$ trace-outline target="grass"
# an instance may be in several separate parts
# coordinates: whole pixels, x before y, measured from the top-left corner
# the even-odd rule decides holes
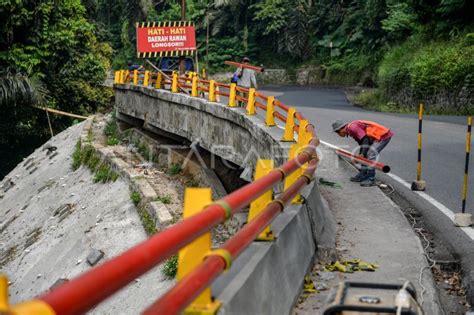
[[[158,196],[156,199],[156,201],[159,201],[163,203],[164,204],[170,204],[171,202],[171,196],[169,195],[165,195],[163,196]]]
[[[173,255],[175,256],[170,257],[165,263],[163,267],[162,272],[165,276],[169,278],[173,278],[176,276],[178,267],[178,255]]]
[[[139,204],[141,200],[141,196],[137,191],[133,191],[130,196],[131,199],[135,206],[139,206],[137,205]]]
[[[117,123],[116,118],[115,111],[114,111],[111,118],[107,123],[104,129],[104,134],[106,137],[106,141],[107,145],[116,145],[120,143],[121,136],[120,133]]]
[[[200,187],[200,183],[198,179],[194,178],[193,178],[187,182],[186,185],[188,187]]]
[[[76,170],[82,165],[87,166],[95,175],[93,179],[94,183],[100,182],[105,183],[110,181],[114,182],[118,179],[119,175],[114,171],[111,168],[107,163],[101,161],[100,157],[95,150],[91,145],[86,145],[82,147],[80,141],[78,141],[75,146],[75,149],[72,155],[72,169]]]
[[[173,176],[179,174],[182,170],[182,169],[181,165],[176,163],[177,164],[172,164],[168,171],[169,174]]]
[[[370,90],[366,91],[363,91],[354,97],[353,102],[356,106],[359,106],[368,109],[382,112],[405,113],[415,113],[416,110],[406,106],[401,106],[394,102],[390,102],[385,99],[381,93],[376,90]]]
[[[156,233],[157,231],[154,220],[152,218],[148,212],[145,209],[141,208],[140,208],[138,212],[139,212],[139,215],[142,222],[143,227],[148,236],[150,236]]]

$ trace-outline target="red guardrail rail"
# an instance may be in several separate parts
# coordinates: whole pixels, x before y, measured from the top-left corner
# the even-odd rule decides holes
[[[290,116],[286,117],[274,111],[268,114],[268,107],[273,111],[274,99],[258,93],[258,96],[267,99],[267,105],[259,106],[267,111],[266,123],[272,122],[274,116],[286,121],[284,141],[294,141],[294,132],[299,129],[297,149],[286,163],[221,199],[210,204],[196,214],[173,225],[117,256],[40,296],[34,300],[9,307],[8,311],[18,315],[32,314],[41,309],[46,314],[83,314],[128,284],[218,225],[285,180],[285,189],[277,198],[266,205],[257,216],[222,246],[220,250],[225,252],[229,256],[210,255],[195,269],[159,300],[145,311],[146,314],[174,314],[182,310],[224,270],[229,267],[230,261],[236,258],[270,223],[299,192],[306,185],[311,181],[318,162],[316,147],[320,144],[312,125],[308,124],[304,117],[293,109],[281,106]],[[252,98],[255,103],[255,90],[238,87],[233,84],[217,84],[212,80],[200,80],[194,75],[179,79],[174,73],[169,84],[172,91],[177,92],[181,87],[190,88],[192,96],[197,96],[199,90],[209,92],[208,99],[214,99],[217,85],[229,89],[229,100],[240,100],[247,103],[247,112],[256,104],[248,104]],[[130,82],[134,84],[162,88],[166,82],[161,73],[153,73],[146,71],[141,77],[136,71],[131,75],[125,70],[115,72],[115,83],[123,84]],[[0,278],[0,292],[6,292],[6,282]],[[300,127],[296,126],[293,120],[297,117],[300,121]],[[237,96],[237,91],[243,93],[246,97]],[[297,170],[301,176],[292,176]],[[179,83],[192,81],[192,85]]]

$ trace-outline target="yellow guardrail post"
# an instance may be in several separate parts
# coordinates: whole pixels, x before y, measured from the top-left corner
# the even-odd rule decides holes
[[[178,75],[174,72],[173,71],[172,77],[172,81],[171,92],[176,93],[178,92]]]
[[[309,141],[308,133],[306,130],[306,129],[308,125],[309,124],[307,120],[301,120],[299,124],[298,137],[298,144],[303,145],[307,145]]]
[[[149,84],[149,77],[150,73],[147,69],[147,71],[145,71],[143,83],[144,84],[142,85],[147,87]]]
[[[120,71],[115,71],[114,82],[114,84],[120,83]]]
[[[208,100],[211,102],[215,102],[216,100],[216,93],[215,95],[216,87],[215,82],[214,80],[210,80],[209,85],[209,91]]]
[[[124,83],[126,83],[130,82],[130,72],[131,71],[127,70],[125,72],[125,78]]]
[[[138,70],[134,70],[133,73],[133,85],[137,85],[138,83]]]
[[[303,165],[301,165],[296,171],[289,175],[285,178],[284,186],[284,190],[288,189],[302,174],[303,172]],[[297,155],[303,148],[305,146],[298,143],[297,144],[293,144],[290,148],[288,160],[294,159]],[[302,204],[304,201],[303,197],[299,194],[293,198],[292,203],[293,204]]]
[[[267,102],[266,119],[266,125],[269,126],[275,126],[274,116],[274,96],[268,96]]]
[[[46,303],[40,300],[32,300],[25,302],[20,303],[16,305],[10,305],[8,299],[8,278],[4,275],[0,275],[0,314],[31,315],[29,314],[48,315],[56,315],[55,311]]]
[[[235,83],[231,83],[230,87],[229,96],[228,106],[231,107],[236,107],[236,85]]]
[[[125,70],[120,70],[120,79],[119,83],[125,83]]]
[[[272,189],[270,189],[255,200],[250,204],[250,208],[248,216],[247,223],[251,221],[265,208],[268,203],[272,201],[273,195]],[[273,160],[258,160],[256,166],[255,177],[255,181],[262,177],[268,174],[274,168]],[[268,225],[259,235],[256,240],[270,241],[275,239],[273,233],[270,228]]]
[[[162,75],[161,73],[157,73],[157,75],[155,83],[155,88],[160,89],[161,89],[162,81]]]
[[[191,243],[179,251],[178,260],[177,280],[179,281],[196,268],[203,260],[210,250],[212,245],[211,234],[212,233],[208,232],[196,239]],[[186,188],[184,195],[184,202],[183,219],[186,219],[198,213],[212,202],[212,191],[208,188]],[[221,303],[211,298],[211,290],[208,286],[186,309],[183,314],[215,314]]]
[[[254,88],[250,88],[248,93],[247,108],[246,106],[247,115],[254,115],[256,114],[255,103],[255,94],[256,90]]]
[[[193,97],[197,97],[198,95],[198,78],[197,76],[193,76],[192,79],[192,89],[191,94]]]
[[[284,134],[282,141],[291,142],[295,141],[294,138],[294,133],[295,119],[296,109],[291,107],[288,111]]]

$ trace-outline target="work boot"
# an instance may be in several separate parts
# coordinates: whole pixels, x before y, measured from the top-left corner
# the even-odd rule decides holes
[[[371,169],[373,170],[367,170],[366,177],[360,184],[360,186],[365,187],[370,187],[375,185],[375,170]]]
[[[358,174],[350,178],[350,181],[355,182],[361,182],[365,180],[367,176],[367,170],[365,169],[361,169]]]

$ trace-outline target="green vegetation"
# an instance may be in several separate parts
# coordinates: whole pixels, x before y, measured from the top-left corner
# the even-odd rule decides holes
[[[133,191],[130,196],[131,199],[135,206],[138,206],[141,200],[141,196],[139,192],[135,191]]]
[[[172,200],[170,195],[166,195],[162,196],[158,196],[156,199],[156,201],[160,201],[161,202],[164,204],[170,204]]]
[[[144,229],[148,236],[150,236],[156,233],[157,231],[154,221],[150,215],[145,209],[141,208],[139,208],[139,212],[140,218],[142,222]]]
[[[165,263],[162,270],[162,273],[169,278],[173,278],[176,276],[178,267],[178,255],[173,255],[175,256],[170,257]]]
[[[172,164],[168,171],[169,174],[173,176],[174,176],[180,173],[182,170],[181,164],[177,163],[173,164]]]
[[[82,146],[80,141],[78,141],[75,146],[75,149],[72,155],[72,169],[76,170],[82,165],[86,166],[94,173],[95,173],[93,181],[96,183],[99,182],[105,183],[110,181],[115,182],[119,176],[116,172],[111,169],[110,165],[102,161],[101,161],[100,157],[93,147],[89,144]]]
[[[117,123],[115,111],[112,114],[112,118],[108,120],[106,125],[104,129],[104,134],[106,137],[106,144],[109,145],[116,145],[120,143],[121,136],[120,133]]]
[[[298,0],[186,0],[187,19],[195,23],[199,57],[211,73],[233,69],[222,65],[224,60],[238,60],[247,55],[253,64],[262,64],[266,67],[285,67],[290,75],[298,74],[298,68],[311,66],[316,69],[314,76],[323,83],[351,85],[360,83],[365,86],[379,88],[376,97],[371,99],[379,109],[389,108],[398,111],[413,111],[422,100],[428,111],[434,113],[444,112],[458,114],[473,113],[474,24],[474,1],[460,0],[359,0],[343,1],[323,0],[316,1]],[[175,21],[180,19],[180,1],[117,1],[67,0],[58,2],[52,0],[22,1],[4,0],[0,7],[0,107],[0,178],[24,157],[49,137],[46,114],[29,106],[38,104],[80,114],[93,113],[108,106],[113,92],[103,85],[108,70],[126,67],[129,62],[137,61],[135,49],[135,23],[145,21]],[[74,123],[72,119],[50,114],[54,130],[58,132]],[[117,144],[121,138],[112,134],[106,138],[109,145]],[[149,148],[138,147],[144,157],[149,156]],[[210,34],[208,52],[205,44],[207,27]]]

